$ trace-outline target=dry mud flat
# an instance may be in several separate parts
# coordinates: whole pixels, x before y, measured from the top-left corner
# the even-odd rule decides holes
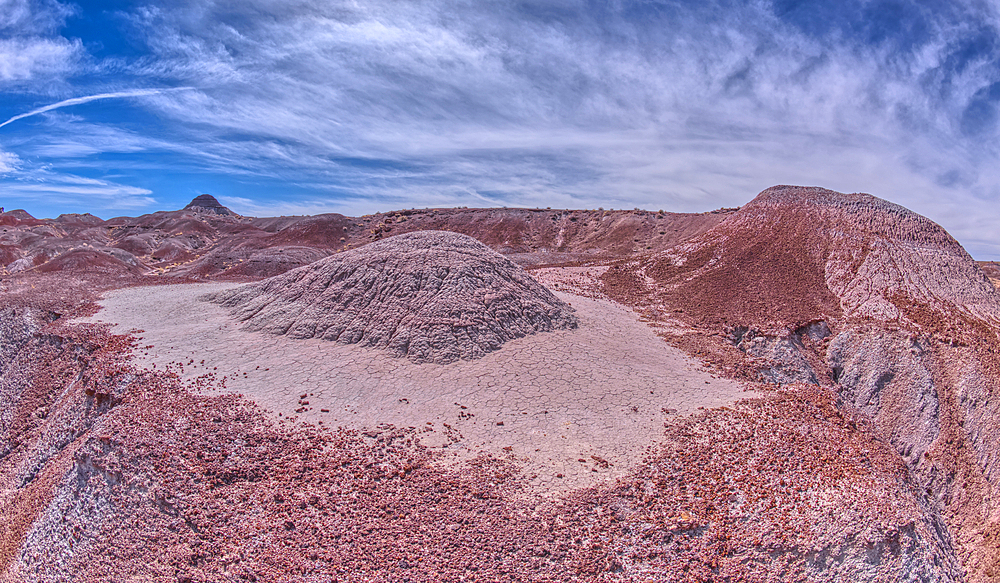
[[[502,348],[479,359],[446,364],[418,363],[374,349],[316,339],[294,339],[243,330],[224,308],[198,299],[208,293],[226,289],[232,284],[185,284],[123,289],[107,293],[101,303],[103,309],[88,321],[114,323],[116,333],[141,328],[142,344],[152,346],[139,357],[139,364],[162,370],[170,366],[189,382],[208,372],[225,379],[225,389],[239,393],[283,419],[335,428],[369,429],[385,425],[419,428],[422,442],[460,463],[482,452],[506,457],[512,454],[524,467],[524,476],[536,492],[553,492],[623,476],[663,434],[664,421],[704,409],[718,407],[755,395],[738,382],[714,377],[681,351],[666,344],[631,312],[609,301],[560,293],[558,297],[574,306],[579,323],[578,329],[544,332],[507,342]]]

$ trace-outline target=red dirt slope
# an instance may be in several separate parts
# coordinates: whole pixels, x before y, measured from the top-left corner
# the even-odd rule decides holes
[[[928,495],[928,502],[945,521],[968,581],[988,581],[1000,574],[1000,439],[1000,294],[964,249],[939,225],[902,207],[865,194],[843,194],[819,188],[780,186],[768,189],[716,227],[668,251],[617,263],[602,278],[607,294],[640,309],[661,324],[668,339],[717,365],[726,374],[757,376],[779,384],[804,382],[828,386],[837,393],[840,407],[871,418],[879,436],[894,447]]]
[[[78,249],[62,254],[57,258],[45,263],[38,268],[38,272],[47,273],[62,271],[77,271],[93,273],[125,274],[129,273],[138,275],[142,271],[135,265],[130,265],[109,254],[87,249]]]
[[[777,186],[766,190],[718,226],[683,244],[640,261],[611,270],[605,280],[613,294],[632,303],[662,303],[681,306],[701,325],[742,325],[771,330],[799,326],[815,320],[870,319],[899,324],[916,330],[941,331],[929,313],[959,314],[994,326],[1000,324],[1000,306],[995,289],[963,248],[941,226],[904,208],[866,194],[843,194],[819,188]]]
[[[829,398],[803,391],[700,414],[673,427],[634,474],[621,481],[549,501],[522,496],[517,477],[517,459],[481,458],[462,468],[440,464],[420,442],[420,431],[387,427],[360,433],[279,424],[237,396],[199,396],[184,389],[174,373],[136,370],[126,361],[133,343],[92,326],[66,328],[40,321],[21,336],[8,368],[0,373],[0,403],[16,415],[0,432],[9,448],[0,459],[0,515],[10,519],[0,522],[0,580],[19,581],[450,581],[892,581],[905,571],[916,581],[959,581],[950,550],[894,453],[838,412]],[[18,326],[27,318],[22,311],[5,318]]]

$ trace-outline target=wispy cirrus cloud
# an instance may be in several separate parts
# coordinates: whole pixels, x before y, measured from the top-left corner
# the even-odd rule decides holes
[[[967,141],[970,152],[938,152],[941,141],[962,143],[975,96],[993,81],[985,65],[996,56],[988,50],[969,57],[963,39],[975,11],[940,24],[917,12],[924,34],[919,39],[901,30],[869,30],[870,42],[848,42],[834,29],[813,30],[808,20],[775,4],[724,11],[711,6],[650,4],[593,15],[572,2],[508,9],[441,2],[378,4],[322,10],[311,6],[285,12],[266,2],[246,8],[271,17],[236,23],[183,11],[159,11],[145,23],[160,55],[155,70],[191,83],[225,70],[221,84],[203,83],[201,92],[153,103],[184,123],[213,126],[221,133],[245,133],[283,143],[275,162],[344,153],[426,167],[458,167],[489,177],[490,165],[540,167],[534,160],[566,160],[536,178],[559,191],[581,173],[568,162],[581,163],[594,178],[591,199],[612,180],[644,204],[655,195],[700,200],[705,190],[741,197],[788,174],[851,183],[849,176],[878,177],[868,166],[887,164],[924,177],[925,189],[956,180],[975,181],[975,160],[964,160],[965,154],[989,158],[990,152]]]
[[[78,9],[71,4],[64,3],[53,0],[0,0],[0,32],[11,34],[55,34],[64,24],[67,18],[74,14]]]
[[[72,6],[56,2],[35,2],[31,0],[0,0],[0,90],[6,86],[24,86],[29,83],[45,83],[70,73],[83,56],[85,52],[79,39],[67,39],[57,34],[58,29],[75,10]]]
[[[82,47],[79,41],[71,41],[64,39],[55,39],[30,37],[0,39],[0,85],[10,83],[25,82],[41,77],[46,79],[69,72],[82,52]]]
[[[122,209],[141,209],[157,202],[150,190],[108,180],[95,179],[61,172],[55,173],[42,169],[19,176],[17,180],[3,182],[4,198],[18,200],[30,199],[34,197],[47,197],[68,209],[92,209],[96,211],[109,208]]]
[[[20,166],[20,158],[15,154],[0,150],[0,176],[13,172]]]

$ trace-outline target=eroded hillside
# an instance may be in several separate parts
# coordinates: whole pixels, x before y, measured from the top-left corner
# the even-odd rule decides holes
[[[84,215],[38,220],[21,211],[0,215],[3,260],[8,269],[0,281],[0,579],[9,581],[994,581],[1000,574],[1000,510],[997,506],[1000,298],[984,272],[941,227],[907,210],[867,195],[775,186],[740,209],[689,216],[645,211],[438,209],[360,217],[331,216],[252,219],[224,213],[206,201],[186,210],[105,221]],[[492,374],[510,374],[513,385],[470,367],[470,378],[520,388],[529,375],[539,395],[500,415],[505,400],[487,394],[480,406],[437,396],[448,408],[448,421],[332,423],[332,417],[394,408],[402,411],[446,385],[433,381],[403,382],[409,398],[371,393],[346,409],[334,383],[324,392],[303,387],[293,411],[275,408],[265,398],[274,380],[246,364],[228,370],[221,349],[184,357],[142,333],[73,320],[97,313],[100,293],[133,287],[210,280],[256,281],[405,231],[448,230],[469,234],[525,267],[571,305],[575,296],[598,306],[609,297],[634,309],[670,345],[682,349],[704,366],[684,373],[686,395],[740,383],[752,392],[725,405],[680,412],[671,408],[670,389],[640,405],[592,410],[590,423],[607,425],[626,446],[638,449],[611,462],[595,452],[570,461],[589,486],[558,487],[563,477],[530,451],[496,438],[517,430],[521,419],[546,419],[546,390],[564,390],[559,370],[522,359],[508,372],[502,364],[509,342],[489,354],[499,364]],[[370,375],[335,359],[379,347],[309,345],[361,388]],[[464,361],[406,365],[463,382]],[[641,415],[663,428],[653,440],[628,442]],[[452,456],[460,447],[475,453],[463,433],[481,432],[497,443],[484,444],[479,455]],[[638,376],[621,358],[603,367],[609,375]],[[579,334],[594,334],[579,298]],[[613,378],[603,382],[611,394],[626,393]],[[318,299],[333,283],[303,291]],[[583,441],[585,424],[564,434]],[[540,490],[533,473],[552,472]],[[680,379],[664,368],[661,385]],[[476,295],[473,279],[456,285]],[[377,353],[355,354],[382,363]]]
[[[971,580],[988,580],[1000,573],[1000,509],[995,502],[1000,459],[997,388],[1000,377],[1000,294],[960,245],[938,225],[901,207],[862,193],[847,195],[817,188],[773,187],[714,228],[673,249],[620,262],[603,275],[607,293],[657,319],[669,340],[704,354],[721,371],[780,384],[809,383],[833,388],[844,411],[857,411],[873,421],[878,434],[895,448],[927,495],[926,500],[946,522]]]

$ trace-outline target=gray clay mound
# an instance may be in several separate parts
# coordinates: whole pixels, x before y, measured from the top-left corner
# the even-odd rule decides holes
[[[578,324],[571,308],[519,267],[470,236],[441,231],[420,231],[396,236],[333,256],[262,281],[203,297],[228,308],[247,330],[287,335],[294,338],[316,338],[382,348],[397,356],[407,356],[418,362],[448,363],[461,359],[475,359],[501,347],[505,341],[542,331],[575,328]]]

